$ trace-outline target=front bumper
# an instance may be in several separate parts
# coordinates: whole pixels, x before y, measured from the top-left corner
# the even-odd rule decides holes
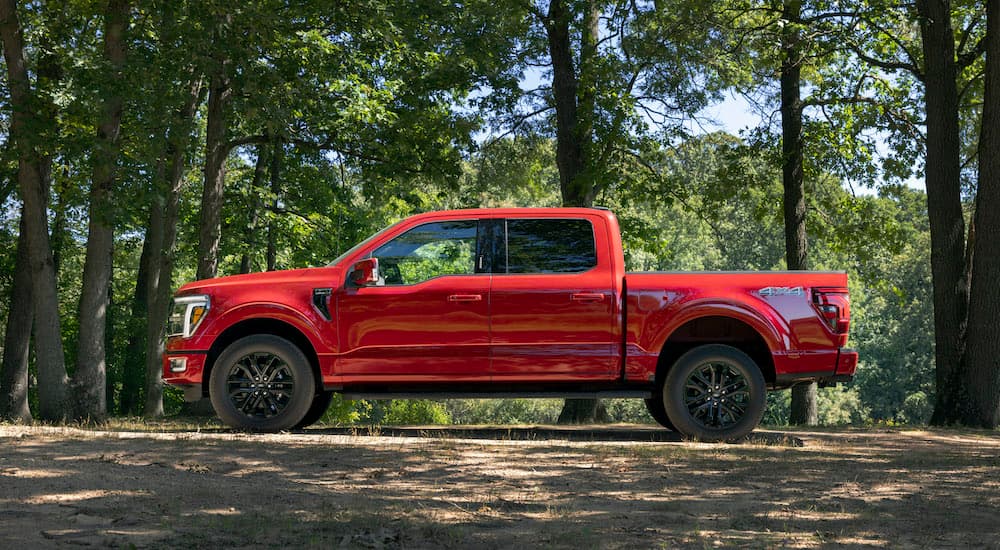
[[[207,351],[175,350],[166,350],[162,356],[163,379],[165,383],[180,386],[201,386],[203,373],[207,355]]]

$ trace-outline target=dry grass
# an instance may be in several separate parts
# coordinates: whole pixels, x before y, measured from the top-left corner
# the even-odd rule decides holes
[[[339,546],[369,548],[482,547],[817,547],[830,545],[905,547],[995,547],[1000,539],[1000,435],[990,432],[902,430],[762,433],[747,443],[732,445],[683,442],[667,432],[645,427],[382,428],[376,436],[345,429],[320,429],[291,434],[253,435],[229,432],[212,425],[122,423],[100,429],[0,426],[0,548],[74,545],[176,547],[218,547]]]

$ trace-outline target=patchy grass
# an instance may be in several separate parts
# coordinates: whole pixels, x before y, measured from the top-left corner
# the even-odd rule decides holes
[[[560,548],[601,547],[799,547],[846,546],[988,547],[1000,540],[1000,436],[995,432],[913,429],[863,429],[763,432],[741,444],[688,443],[665,431],[639,426],[531,427],[430,427],[363,429],[313,429],[290,434],[256,435],[232,432],[200,419],[151,424],[137,420],[117,420],[98,428],[0,426],[0,548],[77,545],[157,547],[344,547],[378,548],[550,546]]]

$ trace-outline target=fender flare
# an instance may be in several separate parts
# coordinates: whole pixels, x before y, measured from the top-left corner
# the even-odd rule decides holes
[[[683,306],[681,310],[672,315],[670,321],[653,341],[654,349],[663,350],[665,345],[678,329],[694,320],[707,317],[725,317],[741,321],[750,327],[760,335],[772,354],[789,349],[791,341],[791,331],[785,320],[778,315],[765,316],[759,311],[746,304],[709,300],[690,303]]]

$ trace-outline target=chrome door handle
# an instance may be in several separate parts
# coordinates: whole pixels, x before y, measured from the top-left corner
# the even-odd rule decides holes
[[[571,295],[571,301],[584,302],[597,302],[604,301],[606,295],[598,293],[575,293]]]
[[[447,298],[449,302],[476,302],[482,300],[482,296],[478,294],[457,294],[453,295],[449,295]]]

